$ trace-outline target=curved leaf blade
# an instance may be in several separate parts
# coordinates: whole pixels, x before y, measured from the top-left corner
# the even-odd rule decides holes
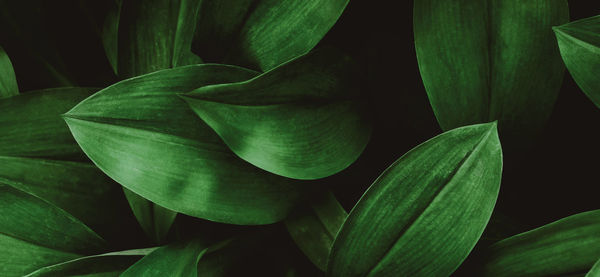
[[[227,61],[247,67],[267,71],[291,59],[310,51],[325,35],[335,23],[344,10],[350,0],[331,0],[327,1],[311,0],[300,1],[290,0],[260,0],[255,3],[254,8],[248,16],[238,35],[237,40],[230,52]]]
[[[560,276],[585,272],[591,268],[600,256],[600,209],[570,216],[524,233],[516,235],[493,244],[489,249],[483,268],[482,276]]]
[[[558,41],[558,45],[564,62],[572,77],[583,91],[593,102],[596,106],[600,107],[600,83],[597,77],[600,69],[600,16],[592,17],[576,21],[554,28],[555,33]]]
[[[250,80],[236,83],[201,87],[183,97],[198,115],[208,124],[239,157],[260,168],[279,175],[296,179],[317,179],[332,175],[346,168],[357,159],[364,149],[370,137],[371,128],[360,102],[356,100],[358,94],[354,66],[350,58],[330,49],[319,49]]]
[[[2,47],[0,47],[0,98],[5,98],[13,96],[18,95],[19,92],[15,74],[13,69],[12,64],[8,56]]]
[[[525,2],[516,0],[456,1],[430,0],[414,0],[414,38],[420,72],[429,98],[437,119],[442,129],[447,130],[461,126],[497,120],[502,134],[509,134],[505,137],[523,137],[535,135],[550,115],[561,85],[564,69],[550,27],[568,22],[568,8],[566,0],[552,1],[538,0]]]
[[[165,239],[176,217],[177,213],[160,206],[147,200],[124,187],[123,190],[132,210],[144,232],[155,242],[160,244]]]
[[[197,270],[198,262],[208,249],[206,245],[199,239],[189,241],[171,244],[159,248],[143,258],[125,271],[120,276],[125,277],[150,276],[168,276],[195,277],[199,276]]]
[[[123,81],[105,89],[82,102],[66,114],[65,118],[75,138],[84,151],[101,170],[128,189],[159,205],[171,210],[193,216],[219,222],[248,225],[273,223],[284,218],[301,194],[302,189],[289,180],[261,171],[237,158],[211,129],[197,117],[177,95],[205,85],[240,81],[256,76],[254,72],[231,66],[206,64],[181,67],[162,71]],[[126,105],[137,109],[122,109]]]
[[[371,186],[349,214],[334,242],[328,265],[328,276],[354,276],[358,275],[381,276],[449,276],[465,259],[480,237],[491,215],[499,190],[502,165],[502,156],[495,122],[459,128],[442,134],[414,148],[391,165]]]
[[[586,277],[596,277],[600,276],[600,260],[598,260],[593,266],[590,270],[585,276]]]

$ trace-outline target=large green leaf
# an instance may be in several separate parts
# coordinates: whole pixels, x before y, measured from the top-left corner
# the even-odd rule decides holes
[[[593,101],[596,106],[600,107],[600,82],[597,77],[600,72],[600,15],[576,21],[554,28],[558,43],[561,55],[570,73],[575,81],[588,97]]]
[[[316,266],[323,271],[327,271],[327,262],[332,245],[335,237],[347,216],[347,213],[330,191],[311,197],[309,206],[299,210],[294,214],[287,218],[284,222],[290,235],[297,245]]]
[[[151,253],[158,248],[147,248],[145,249],[139,249],[127,250],[96,255],[82,257],[52,265],[46,266],[26,275],[26,277],[44,277],[59,276],[63,277],[72,276],[101,277],[105,277],[118,276],[142,257]]]
[[[64,113],[81,101],[92,94],[95,89],[87,88],[58,88],[31,92],[6,99],[0,100],[0,135],[0,155],[5,156],[38,157],[60,157],[82,155],[81,150],[75,142],[67,126],[59,115]]]
[[[66,114],[65,118],[75,138],[84,151],[101,170],[128,189],[170,210],[214,221],[237,224],[266,224],[281,220],[289,212],[302,189],[290,180],[264,172],[243,161],[233,154],[214,132],[193,113],[177,95],[205,85],[241,81],[256,76],[254,72],[231,66],[206,64],[182,67],[165,70],[120,82],[101,91],[82,102]]]
[[[264,71],[271,69],[293,58],[309,51],[323,38],[341,15],[350,0],[331,0],[327,1],[313,0],[298,1],[294,0],[249,0],[237,1],[235,7],[231,7],[230,2],[223,0],[205,1],[202,7],[198,30],[196,38],[199,54],[203,57],[203,51],[218,49],[212,53],[207,53],[208,56],[222,56],[227,49],[226,62]]]
[[[124,187],[123,190],[132,210],[145,233],[156,243],[162,243],[169,231],[176,217],[177,213],[167,209],[149,201]]]
[[[18,95],[19,91],[18,92],[18,87],[14,71],[10,60],[8,56],[2,47],[0,47],[0,98],[10,97],[13,96]]]
[[[574,215],[524,233],[516,235],[498,242],[490,247],[487,259],[484,264],[483,276],[561,276],[588,272],[600,256],[600,210],[595,210]]]
[[[451,274],[465,259],[480,237],[491,215],[499,190],[502,167],[502,154],[495,123],[488,123],[459,128],[444,133],[414,148],[391,165],[373,184],[354,207],[335,239],[328,265],[328,276],[446,276]]]
[[[144,276],[148,277],[155,276],[169,276],[192,277],[203,276],[198,274],[197,268],[199,259],[207,252],[208,248],[202,240],[195,239],[190,241],[174,243],[160,248],[151,253],[143,258],[125,271],[119,276],[126,277],[131,277]]]
[[[184,96],[194,111],[218,134],[235,154],[256,166],[276,174],[295,179],[314,179],[326,177],[345,169],[358,158],[369,140],[371,129],[360,101],[357,101],[358,87],[354,64],[350,58],[328,48],[314,51],[250,80],[229,84],[221,84],[202,87]]]
[[[5,276],[21,275],[43,266],[70,259],[75,258],[80,254],[88,254],[105,249],[106,245],[104,240],[84,224],[61,209],[39,198],[6,185],[0,183],[0,208],[2,212],[0,216],[0,250],[0,275]]]
[[[533,0],[529,1],[509,0],[467,0],[457,1],[435,0],[414,0],[414,37],[420,72],[432,106],[440,126],[445,130],[465,125],[499,120],[499,128],[503,136],[520,138],[536,134],[550,115],[563,78],[564,68],[559,52],[553,37],[551,27],[568,21],[568,8],[566,0]]]
[[[121,77],[132,77],[159,70],[179,66],[200,63],[201,61],[198,57],[191,53],[191,45],[196,25],[199,9],[202,1],[198,0],[131,0],[123,2],[119,12],[118,29],[118,51],[117,64],[118,72]],[[113,30],[114,18],[109,17],[108,36]],[[110,40],[106,43],[114,44]],[[109,57],[115,54],[108,53]]]

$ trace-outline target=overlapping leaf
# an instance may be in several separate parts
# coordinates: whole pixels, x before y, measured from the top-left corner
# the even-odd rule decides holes
[[[593,101],[596,106],[600,107],[600,82],[597,75],[600,74],[600,16],[592,17],[576,21],[554,28],[555,33],[558,40],[559,49],[566,66],[573,78],[586,95]]]
[[[335,239],[328,265],[328,276],[446,276],[451,274],[465,259],[480,237],[490,217],[498,195],[502,166],[502,156],[495,123],[489,123],[459,128],[442,134],[418,146],[403,156],[388,168],[367,191],[352,210]]]
[[[315,265],[323,271],[327,271],[327,262],[332,245],[335,237],[347,216],[347,212],[343,208],[332,193],[329,191],[316,196],[311,199],[310,207],[306,207],[287,218],[284,222],[290,235],[296,244]]]
[[[166,70],[122,81],[101,91],[82,102],[66,114],[65,118],[75,138],[84,151],[101,170],[128,189],[170,210],[214,221],[237,224],[266,224],[281,220],[289,211],[298,197],[302,188],[292,184],[291,180],[268,174],[237,158],[211,129],[197,117],[177,95],[205,85],[242,81],[253,77],[257,73],[236,67],[220,65],[194,65]]]
[[[16,79],[12,64],[8,56],[2,47],[0,47],[0,98],[10,97],[18,94],[19,93]]]
[[[357,97],[359,84],[357,84],[354,65],[350,59],[330,48],[325,48],[311,52],[250,80],[229,84],[222,84],[202,87],[184,96],[194,111],[218,134],[235,154],[258,167],[282,176],[298,179],[314,179],[326,177],[345,169],[358,158],[369,140],[371,129],[361,104]]]
[[[600,256],[600,210],[595,210],[574,215],[524,233],[516,235],[498,242],[491,246],[483,269],[482,276],[566,276],[572,274],[585,274],[594,264]]]
[[[177,213],[167,209],[149,201],[124,187],[123,190],[131,208],[134,214],[138,220],[145,233],[155,242],[160,243],[165,239],[176,217]]]
[[[350,0],[331,0],[327,1],[311,0],[298,1],[292,0],[251,0],[237,1],[235,7],[231,7],[230,2],[222,0],[204,1],[201,12],[198,30],[196,37],[199,53],[202,58],[203,52],[217,49],[214,54],[206,53],[210,56],[221,56],[226,49],[226,63],[231,63],[263,71],[267,71],[289,60],[305,53],[312,49],[327,33],[341,15]]]
[[[193,277],[201,276],[197,272],[198,262],[207,251],[208,247],[199,239],[195,239],[190,241],[175,243],[159,248],[143,258],[125,271],[120,276],[125,277],[150,276],[170,276]]]
[[[600,276],[600,261],[599,259],[585,276],[586,277],[596,277]]]
[[[537,133],[550,114],[562,82],[564,69],[550,27],[568,22],[568,8],[566,0],[547,1],[543,0],[526,1],[510,0],[474,0],[456,1],[434,0],[414,0],[414,29],[415,43],[420,72],[432,106],[440,126],[445,130],[465,125],[498,120],[501,133],[509,138],[515,136],[520,138]]]

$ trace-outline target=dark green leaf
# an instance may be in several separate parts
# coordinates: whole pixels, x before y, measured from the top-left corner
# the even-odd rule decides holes
[[[148,277],[157,276],[171,276],[192,277],[203,276],[198,274],[197,268],[198,262],[206,252],[208,248],[205,243],[197,239],[185,242],[180,242],[164,246],[152,252],[133,265],[120,275],[122,277],[131,277],[144,276]]]
[[[149,248],[145,249],[139,249],[127,250],[83,257],[52,265],[41,268],[25,276],[28,277],[60,277],[75,276],[98,277],[105,277],[118,276],[130,266],[140,259],[140,258],[153,252],[157,248]]]
[[[600,82],[598,79],[598,75],[600,67],[600,16],[592,17],[576,21],[554,28],[561,54],[564,61],[570,73],[579,86],[589,98],[593,101],[596,106],[600,107]]]
[[[254,77],[256,73],[236,67],[220,65],[194,65],[162,71],[123,81],[107,88],[85,100],[66,114],[65,118],[75,138],[84,151],[101,170],[128,189],[170,210],[214,221],[237,224],[267,224],[282,220],[293,206],[302,189],[290,180],[266,173],[244,162],[234,155],[212,130],[195,115],[177,95],[208,84],[236,82]]]
[[[119,0],[115,0],[115,2],[111,9],[107,13],[103,23],[101,36],[106,56],[114,72],[114,73],[118,75],[118,37],[119,21],[120,13],[122,2]]]
[[[36,197],[6,185],[0,184],[0,227],[0,276],[19,276],[30,272],[40,267],[75,258],[80,254],[86,254],[104,249],[106,245],[104,240],[85,225],[61,209],[46,202]]]
[[[177,213],[169,210],[147,200],[126,188],[124,186],[123,189],[131,208],[142,228],[153,241],[157,243],[161,243],[168,233],[176,217]]]
[[[457,1],[435,0],[414,0],[414,37],[420,72],[432,106],[440,126],[446,130],[466,125],[498,120],[501,133],[519,138],[536,134],[550,115],[562,81],[564,70],[552,32],[551,27],[568,21],[568,8],[566,0],[534,0],[530,1],[508,0],[475,0]]]
[[[527,232],[513,236],[496,243],[490,247],[488,256],[484,266],[483,276],[562,276],[579,273],[586,272],[593,266],[600,256],[600,209],[571,216]]]
[[[276,174],[295,179],[314,179],[326,177],[345,169],[358,158],[369,140],[371,129],[362,107],[361,102],[357,100],[358,85],[353,64],[349,57],[340,54],[331,49],[321,49],[298,58],[248,81],[202,87],[184,96],[194,111],[218,134],[235,154],[256,166]]]
[[[67,126],[59,115],[65,113],[79,102],[92,94],[95,89],[85,88],[57,88],[31,92],[6,99],[0,100],[0,134],[0,156],[43,157],[61,157],[77,155],[82,155],[81,150],[75,142]]]
[[[499,190],[502,167],[502,155],[495,122],[458,128],[442,134],[414,148],[391,165],[371,186],[349,214],[334,242],[328,265],[328,276],[448,276],[462,263],[481,236],[493,210]]]
[[[201,1],[197,0],[132,0],[123,2],[120,12],[118,24],[118,72],[121,77],[132,77],[163,69],[185,65],[201,63],[200,59],[191,52],[191,45],[194,33]]]
[[[10,97],[13,96],[18,95],[19,91],[14,71],[10,60],[8,56],[2,47],[0,47],[0,98]]]
[[[594,265],[590,271],[584,276],[586,277],[596,277],[600,276],[600,260],[598,260]]]
[[[311,198],[310,207],[306,207],[287,218],[284,222],[290,235],[297,245],[316,266],[323,271],[327,271],[327,261],[335,237],[347,216],[346,212],[330,191],[315,196]]]

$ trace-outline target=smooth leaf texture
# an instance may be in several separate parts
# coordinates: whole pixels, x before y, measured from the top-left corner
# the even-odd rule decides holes
[[[0,98],[10,97],[13,96],[18,95],[19,92],[15,74],[13,69],[12,64],[7,54],[1,46],[0,49]]]
[[[221,48],[229,49],[225,62],[229,64],[235,64],[263,71],[267,71],[293,58],[309,51],[325,36],[341,15],[349,1],[345,0],[331,0],[327,1],[313,0],[296,1],[292,0],[270,0],[240,1],[239,6],[231,8],[228,1],[219,0],[203,2],[217,2],[204,4],[203,8],[207,6],[206,10],[202,10],[199,23],[207,27],[200,26],[196,39],[202,45],[205,40],[223,42]],[[218,26],[215,30],[212,26]],[[234,33],[234,38],[230,39]],[[202,52],[198,53],[202,56]]]
[[[479,239],[490,217],[498,195],[502,168],[502,154],[495,122],[458,128],[442,134],[414,148],[391,165],[371,186],[355,206],[344,223],[335,240],[328,264],[328,276],[448,276],[462,263]]]
[[[233,152],[243,159],[260,168],[276,174],[295,179],[316,179],[326,177],[343,170],[356,160],[365,148],[371,133],[371,128],[361,102],[357,99],[358,87],[355,66],[351,59],[329,48],[311,52],[250,80],[236,83],[200,87],[192,92],[183,96],[198,116],[214,129]]]
[[[443,131],[461,126],[498,120],[499,128],[503,137],[514,138],[522,143],[522,138],[536,134],[550,115],[563,79],[564,67],[550,27],[568,22],[568,8],[566,0],[534,0],[530,1],[508,0],[468,0],[456,1],[434,0],[414,0],[414,38],[421,76],[436,117]]]
[[[554,28],[561,54],[566,66],[573,78],[586,95],[592,100],[597,107],[600,107],[600,82],[597,77],[600,73],[600,16],[592,17],[576,21]]]
[[[600,209],[571,216],[538,228],[500,241],[491,246],[483,270],[482,276],[563,276],[571,274],[583,274],[591,268],[600,256]]]
[[[26,277],[44,277],[59,276],[63,277],[70,276],[103,277],[118,276],[124,271],[144,256],[150,254],[158,248],[147,248],[145,249],[139,249],[127,250],[83,257],[52,265],[41,268],[25,276]]]
[[[72,137],[67,126],[59,115],[64,113],[81,101],[92,94],[96,89],[86,88],[58,88],[31,92],[6,99],[0,100],[0,134],[0,156],[43,157],[52,157],[81,156],[82,152]]]
[[[348,214],[330,191],[312,197],[309,206],[304,208],[287,218],[284,222],[290,235],[296,244],[315,265],[323,271],[327,271],[327,262],[332,245],[336,235],[346,218]]]
[[[177,213],[169,210],[149,201],[124,187],[123,190],[132,210],[144,231],[154,242],[159,243],[163,242],[169,231],[176,217]]]
[[[122,2],[121,0],[115,0],[113,5],[106,15],[104,21],[102,28],[101,36],[106,56],[115,74],[118,75],[118,39],[119,19]]]
[[[213,221],[236,224],[268,224],[284,219],[303,189],[290,180],[266,173],[244,162],[232,153],[216,134],[192,112],[184,101],[176,95],[210,84],[242,81],[255,76],[255,72],[231,66],[217,65],[193,65],[158,72],[120,82],[101,91],[80,103],[64,116],[75,138],[84,151],[101,170],[128,189],[170,210]]]
[[[208,249],[206,245],[200,239],[196,239],[186,242],[180,242],[161,247],[143,258],[120,275],[122,277],[131,277],[144,276],[148,277],[155,276],[160,277],[165,276],[195,277],[200,276],[197,270],[198,262]]]
[[[600,260],[598,260],[594,265],[590,271],[584,276],[586,277],[599,277],[600,275]]]
[[[191,45],[195,30],[200,5],[202,1],[198,0],[132,0],[123,2],[120,11],[118,26],[118,60],[117,65],[119,75],[124,78],[137,76],[163,69],[203,62],[198,57],[191,53]],[[107,28],[114,28],[113,25]]]
[[[0,276],[19,276],[30,272],[40,267],[75,258],[80,254],[88,254],[95,251],[100,251],[106,247],[105,241],[88,227],[64,211],[36,197],[6,185],[0,184],[0,208],[2,212],[0,216],[0,263]]]

